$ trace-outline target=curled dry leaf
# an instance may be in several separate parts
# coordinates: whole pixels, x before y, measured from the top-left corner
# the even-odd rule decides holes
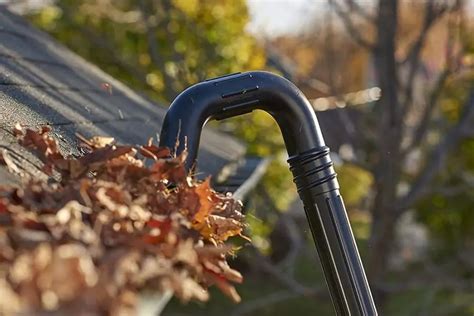
[[[184,302],[191,300],[207,301],[209,297],[207,287],[215,285],[236,302],[241,300],[232,284],[242,282],[242,276],[228,265],[226,257],[233,252],[232,246],[224,242],[230,237],[240,235],[243,229],[243,219],[240,202],[212,190],[209,179],[199,184],[187,174],[184,167],[185,155],[170,158],[170,150],[149,143],[143,146],[116,146],[114,139],[109,137],[79,138],[89,150],[80,158],[67,157],[62,154],[48,126],[36,131],[16,125],[14,133],[22,145],[38,154],[48,174],[59,173],[61,181],[48,184],[31,180],[21,188],[0,187],[0,307],[0,314],[40,314],[52,312],[60,314],[129,314],[134,312],[138,300],[137,293],[148,288],[164,292],[171,291]],[[8,157],[3,156],[3,163],[8,164]],[[152,164],[144,163],[146,159],[152,159]]]

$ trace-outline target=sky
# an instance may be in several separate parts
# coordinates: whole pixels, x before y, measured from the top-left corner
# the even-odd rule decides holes
[[[316,16],[321,16],[327,8],[328,0],[247,0],[251,21],[248,27],[249,31],[258,36],[263,33],[267,36],[275,36],[297,32],[310,22]],[[470,14],[474,14],[474,0],[466,0],[467,9]],[[364,5],[373,5],[374,0],[359,0],[358,3]],[[414,1],[426,1],[424,0],[411,0]]]
[[[303,28],[319,13],[323,12],[328,0],[247,0],[251,19],[248,29],[255,34],[263,33],[268,36],[275,36],[284,34],[297,32]]]

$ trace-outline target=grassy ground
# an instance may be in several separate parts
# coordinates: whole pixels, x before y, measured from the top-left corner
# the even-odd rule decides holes
[[[427,284],[423,287],[393,295],[384,314],[390,316],[448,315],[463,316],[474,316],[474,293],[457,293],[448,292],[435,288],[431,284]],[[242,303],[238,305],[232,303],[217,290],[211,291],[211,300],[206,304],[189,303],[185,305],[173,299],[163,312],[163,316],[235,316],[234,312],[240,309],[242,304],[249,304],[255,300],[260,299],[274,293],[282,293],[285,289],[276,281],[269,276],[261,275],[246,275],[243,284],[237,287],[242,297]],[[278,316],[335,315],[328,295],[319,299],[298,296],[290,298],[282,297],[250,312],[238,314],[248,316]],[[310,244],[307,251],[298,262],[295,273],[296,279],[304,285],[325,287],[322,271],[315,252]],[[362,257],[365,253],[368,230],[368,223],[364,218],[352,217],[352,225]],[[414,270],[405,272],[404,276],[418,272]],[[465,307],[471,303],[471,308]]]
[[[223,315],[234,316],[234,312],[241,310],[242,306],[250,304],[265,297],[275,295],[275,300],[249,312],[238,314],[241,315],[253,316],[318,315],[333,315],[333,308],[328,294],[318,298],[312,297],[308,297],[285,295],[286,289],[280,283],[270,276],[265,275],[247,274],[244,273],[244,283],[237,288],[242,298],[242,304],[234,304],[217,290],[211,290],[211,300],[206,304],[189,303],[183,306],[178,300],[173,299],[163,312],[163,316],[187,316],[191,315],[200,316],[219,316]],[[324,278],[320,264],[318,260],[316,251],[309,236],[308,237],[309,244],[306,252],[299,259],[296,265],[295,274],[295,279],[301,283],[309,287],[322,287],[325,291],[325,286]],[[363,223],[365,221],[357,221],[354,227],[358,236],[366,236],[366,228]],[[363,238],[358,241],[364,243]]]
[[[257,299],[271,295],[276,293],[283,294],[281,299],[266,305],[251,312],[241,314],[241,315],[258,316],[295,315],[331,315],[332,311],[332,306],[328,296],[317,300],[310,297],[299,297],[287,298],[284,293],[286,289],[270,277],[263,275],[259,276],[253,275],[245,278],[244,284],[238,286],[239,293],[242,297],[242,304],[247,304]],[[179,301],[174,300],[168,305],[163,314],[165,316],[185,316],[183,315],[210,316],[232,315],[242,306],[234,304],[227,298],[222,295],[219,291],[213,290],[211,294],[211,300],[206,304],[202,304],[190,303],[186,305],[181,305]],[[304,280],[303,284],[310,285],[320,284],[325,287],[318,261],[303,260],[305,261],[298,264],[297,277],[298,280]]]

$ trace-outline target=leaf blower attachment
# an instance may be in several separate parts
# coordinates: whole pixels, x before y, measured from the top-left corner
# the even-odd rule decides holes
[[[243,114],[258,109],[268,112],[276,120],[282,133],[289,156],[288,162],[307,216],[334,306],[338,315],[377,315],[376,309],[343,202],[339,192],[339,186],[329,153],[329,149],[325,144],[315,113],[306,98],[298,88],[288,80],[268,72],[247,72],[220,77],[202,82],[188,88],[176,97],[165,116],[160,138],[160,145],[175,149],[177,155],[187,148],[188,152],[186,166],[189,170],[195,165],[202,127],[210,119],[219,120]]]

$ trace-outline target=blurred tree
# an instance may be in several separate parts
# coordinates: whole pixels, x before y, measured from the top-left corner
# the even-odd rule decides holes
[[[433,249],[435,255],[460,259],[462,265],[467,266],[474,274],[474,214],[473,210],[474,202],[474,197],[472,193],[474,189],[474,137],[463,140],[453,151],[453,155],[447,156],[446,167],[441,170],[433,182],[431,192],[417,204],[419,218],[426,224],[437,241],[436,245]],[[462,102],[469,96],[465,95],[467,90],[474,85],[474,72],[448,83],[440,100],[440,109],[447,121],[455,122],[459,120],[462,113]],[[470,53],[470,57],[474,55],[473,42],[465,48]]]
[[[382,88],[380,101],[361,106],[320,112],[319,117],[331,148],[338,152],[343,164],[337,167],[347,204],[358,208],[367,207],[372,215],[371,230],[366,268],[380,307],[389,293],[387,286],[390,253],[396,242],[395,233],[398,221],[407,211],[416,208],[419,216],[442,246],[438,250],[440,254],[453,253],[474,270],[471,258],[465,252],[473,246],[472,186],[474,146],[472,123],[474,119],[474,54],[471,25],[466,22],[465,0],[427,0],[422,2],[402,0],[378,0],[371,6],[363,6],[352,0],[328,0],[332,9],[324,20],[325,24],[318,23],[306,34],[275,39],[266,51],[276,48],[282,55],[290,56],[298,66],[291,79],[311,98],[332,97],[341,105],[348,93],[375,86]],[[136,0],[60,0],[31,16],[32,20],[82,55],[98,64],[108,72],[139,89],[150,92],[159,99],[169,101],[185,87],[205,78],[242,70],[264,68],[265,56],[253,38],[244,31],[248,18],[245,1],[187,0],[140,1]],[[259,112],[229,122],[229,129],[249,141],[249,152],[262,155],[273,154],[277,157],[264,181],[266,185],[260,189],[261,204],[268,208],[285,209],[294,192],[284,160],[284,150],[280,135],[271,118]],[[269,234],[268,228],[254,225],[261,234]],[[343,148],[349,147],[351,154],[344,154]]]
[[[330,1],[352,39],[369,52],[373,61],[374,79],[382,91],[382,96],[375,106],[364,113],[375,118],[367,121],[362,127],[374,132],[365,134],[365,143],[371,145],[363,150],[368,154],[364,162],[368,162],[375,181],[373,189],[375,197],[371,207],[372,219],[372,230],[369,242],[369,255],[367,263],[367,270],[375,291],[377,301],[382,309],[386,292],[383,285],[388,268],[390,251],[394,245],[396,225],[402,214],[416,206],[416,202],[432,193],[434,179],[447,167],[447,159],[465,138],[473,136],[470,126],[474,120],[474,91],[472,82],[463,79],[464,84],[452,98],[457,115],[451,119],[441,111],[446,93],[446,86],[467,72],[472,73],[472,65],[464,61],[468,53],[466,45],[463,1],[428,1],[421,3],[386,0],[379,1],[372,16],[352,1]],[[354,16],[365,20],[371,31],[361,32],[354,22]],[[417,18],[410,20],[414,25],[401,23],[401,13],[412,17],[416,14]],[[413,162],[414,155],[418,157],[419,164]],[[421,12],[423,19],[418,18]],[[436,44],[437,50],[432,49]]]
[[[391,251],[396,243],[396,228],[400,218],[409,210],[418,209],[421,219],[444,246],[452,252],[470,249],[474,236],[470,224],[472,220],[472,169],[469,157],[474,155],[471,144],[474,136],[474,99],[472,27],[466,19],[465,1],[425,1],[379,0],[371,6],[350,0],[327,0],[332,9],[323,20],[316,21],[314,27],[304,34],[279,38],[271,44],[287,56],[298,56],[293,60],[298,64],[295,80],[305,93],[314,98],[330,98],[350,105],[346,93],[376,86],[382,89],[380,101],[362,106],[320,112],[319,117],[331,148],[339,152],[342,161],[370,173],[373,180],[370,194],[366,191],[364,195],[372,196],[368,207],[372,217],[366,268],[378,303],[381,309],[389,293],[386,286]],[[355,191],[359,191],[363,174],[353,173]],[[338,171],[343,182],[351,178],[344,164]],[[351,147],[351,155],[343,155],[342,148]],[[339,134],[344,137],[332,137]]]
[[[232,1],[202,0],[157,0],[153,1],[139,0],[88,0],[84,1],[60,0],[30,15],[31,20],[40,27],[45,29],[76,52],[99,65],[113,75],[132,84],[137,88],[151,92],[162,100],[171,101],[175,95],[191,84],[214,76],[250,69],[262,68],[265,61],[263,50],[259,49],[253,37],[245,32],[248,16],[245,0]]]

